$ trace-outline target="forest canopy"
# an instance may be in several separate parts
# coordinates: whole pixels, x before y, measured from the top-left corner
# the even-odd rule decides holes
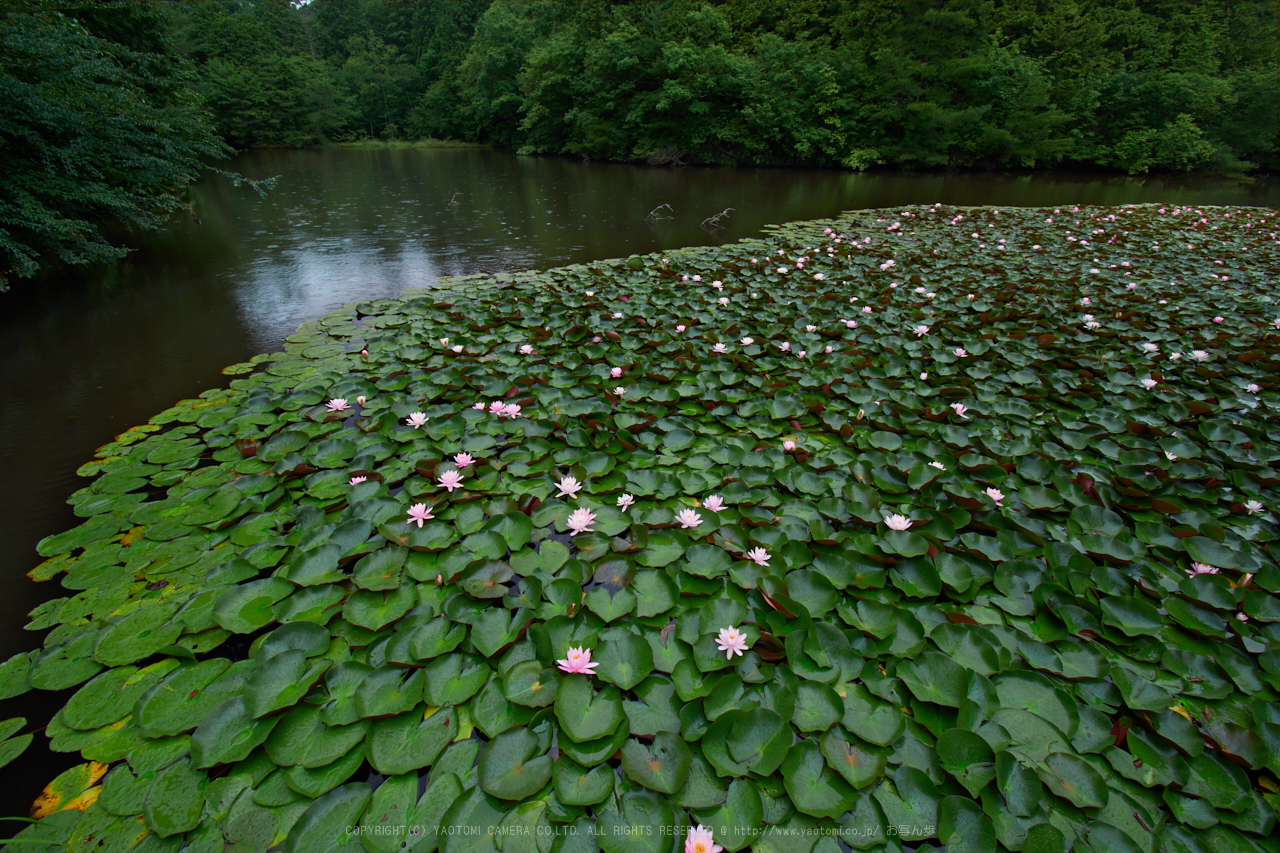
[[[651,163],[802,164],[862,169],[877,165],[899,168],[1102,166],[1132,173],[1168,171],[1232,174],[1277,167],[1277,4],[1244,0],[787,0],[605,2],[601,0],[468,0],[462,1],[316,0],[301,6],[284,1],[173,3],[180,45],[198,68],[199,87],[225,140],[233,146],[302,146],[337,140],[437,137],[490,142],[520,151]]]
[[[1129,173],[1188,172],[1234,176],[1277,169],[1277,5],[1269,0],[718,0],[447,0],[170,0],[0,0],[0,288],[55,261],[74,264],[122,257],[127,251],[101,229],[157,229],[185,204],[186,184],[235,147],[303,147],[343,141],[437,138],[489,143],[522,153],[661,164],[800,165],[841,168],[1107,168]]]
[[[184,206],[183,189],[214,159],[230,153],[207,119],[188,64],[171,46],[171,23],[164,6],[120,1],[91,3],[56,0],[3,0],[0,4],[0,204],[0,291],[11,276],[30,277],[54,258],[68,265],[120,258],[127,252],[102,233],[104,224],[142,230],[162,227],[171,212]]]

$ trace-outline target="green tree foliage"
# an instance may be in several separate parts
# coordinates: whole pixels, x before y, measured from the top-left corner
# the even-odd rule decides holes
[[[659,163],[739,163],[919,167],[1095,165],[1136,173],[1154,170],[1231,174],[1280,166],[1277,154],[1277,4],[1263,0],[791,0],[495,0],[395,2],[391,0],[316,0],[301,7],[281,0],[187,3],[183,32],[222,132],[235,145],[296,145],[328,139],[433,136],[489,141],[527,152]]]
[[[135,229],[158,229],[172,211],[183,206],[182,189],[204,169],[202,161],[229,153],[206,120],[186,62],[170,48],[169,29],[161,7],[133,2],[78,3],[55,0],[3,0],[0,4],[0,175],[0,291],[12,276],[29,277],[51,258],[72,264],[119,258],[127,252],[104,237],[101,226],[110,221]]]

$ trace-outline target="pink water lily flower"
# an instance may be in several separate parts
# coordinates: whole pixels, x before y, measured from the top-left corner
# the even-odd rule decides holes
[[[408,511],[408,516],[407,524],[413,524],[416,522],[420,529],[424,522],[433,518],[435,518],[425,503],[418,503],[411,506]]]
[[[444,487],[451,493],[455,488],[459,488],[463,478],[457,470],[448,470],[441,475],[438,481],[438,485]]]
[[[796,449],[796,443],[791,440],[784,440],[782,445],[785,452],[790,452]]]
[[[675,515],[675,520],[680,523],[682,528],[695,528],[700,525],[702,520],[700,515],[692,509],[686,508]]]
[[[356,398],[359,405],[363,406],[366,401],[366,397],[362,395]]]
[[[687,329],[686,325],[682,324],[678,324],[675,328],[677,333],[682,333]]]
[[[571,674],[578,673],[589,674],[594,674],[594,668],[600,664],[591,661],[591,651],[583,647],[572,647],[568,649],[566,659],[556,661],[560,670]]]
[[[927,335],[930,330],[929,326],[921,324],[915,327],[914,331],[917,336],[920,337]]]
[[[968,407],[966,405],[959,403],[953,403],[951,406],[957,416],[963,417],[967,418],[966,412],[968,411]]]
[[[327,408],[329,412],[340,412],[348,410],[350,407],[348,401],[344,398],[334,398],[328,401]]]
[[[623,371],[621,367],[612,367],[610,373],[611,377],[617,378],[622,376]]]
[[[746,552],[746,559],[754,562],[759,565],[767,567],[769,564],[770,554],[763,548],[757,547]]]
[[[1202,574],[1219,574],[1220,570],[1216,567],[1200,562],[1193,562],[1191,568],[1186,570],[1188,575],[1192,577]]]
[[[596,518],[593,512],[586,508],[578,508],[566,518],[566,524],[571,532],[571,536],[579,533],[588,532],[593,532],[591,526],[595,522]]]
[[[895,531],[904,531],[911,527],[913,521],[900,514],[894,514],[884,518],[886,526]]]
[[[440,344],[443,346],[448,346],[450,338],[446,337],[442,337],[440,340]]]
[[[473,409],[483,411],[486,407],[483,402],[476,402],[472,407]]]
[[[416,429],[422,427],[428,421],[428,417],[422,412],[415,412],[410,414],[406,420],[406,425]]]
[[[990,487],[985,490],[985,494],[995,502],[997,506],[1002,506],[1002,502],[1005,496],[1000,490]]]
[[[634,504],[635,498],[630,494],[623,494],[617,499],[616,504],[620,510],[625,510]]]
[[[1141,380],[1141,384],[1148,390],[1154,389],[1158,384],[1156,380],[1151,378],[1145,378]]]
[[[501,401],[492,401],[487,409],[491,414],[500,415],[504,413],[506,409],[506,404]]]
[[[357,485],[366,481],[368,477],[362,476],[353,476],[349,481],[348,485],[352,486]]]
[[[505,415],[508,419],[515,419],[520,416],[522,407],[517,404],[508,404],[506,408]]]
[[[453,457],[453,460],[458,467],[459,468],[463,468],[473,464],[474,460],[470,454],[465,452],[460,452]]]
[[[712,352],[718,354],[722,354],[728,352],[724,343],[716,343],[713,347]]]
[[[521,354],[527,355],[531,355],[534,351],[532,345],[526,344],[520,347]]]
[[[734,655],[743,656],[748,646],[746,637],[735,627],[722,628],[717,637],[718,650],[726,652],[726,658],[731,660]]]
[[[1255,383],[1251,383],[1245,387],[1246,392],[1252,394],[1258,394],[1262,390],[1260,386]]]
[[[572,498],[576,497],[577,492],[583,487],[576,478],[570,475],[566,475],[556,484],[559,491],[557,496],[564,496]]]
[[[968,355],[967,351],[963,348],[956,348],[953,352],[956,357],[960,358],[964,358]]]
[[[705,500],[704,505],[706,510],[718,513],[725,508],[722,497],[718,495],[712,495]]]

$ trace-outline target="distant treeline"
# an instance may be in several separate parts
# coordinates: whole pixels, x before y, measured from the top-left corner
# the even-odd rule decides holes
[[[317,0],[301,6],[283,0],[171,3],[177,44],[196,65],[197,84],[222,136],[232,146],[305,146],[328,141],[430,137],[486,141],[523,152],[654,163],[807,164],[855,168],[1104,166],[1134,173],[1163,170],[1232,174],[1277,167],[1277,4],[1272,0],[759,0],[605,2],[600,0]]]

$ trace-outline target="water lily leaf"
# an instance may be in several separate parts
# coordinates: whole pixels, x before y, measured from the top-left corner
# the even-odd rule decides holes
[[[352,624],[375,631],[393,623],[406,614],[415,602],[416,596],[411,586],[402,586],[388,591],[374,591],[362,589],[354,591],[348,596],[342,610],[342,616]]]
[[[485,745],[480,755],[479,770],[480,787],[487,793],[500,799],[511,800],[522,800],[543,788],[551,778],[553,762],[551,757],[540,752],[538,737],[526,728],[518,728],[500,734]]]
[[[595,659],[600,665],[595,674],[603,680],[615,685],[622,690],[629,690],[647,677],[654,669],[651,651],[647,642],[637,635],[624,632],[620,632],[612,634],[599,650],[598,655]]]
[[[229,669],[227,660],[213,658],[202,662],[179,668],[140,695],[132,710],[132,722],[145,735],[155,738],[172,736],[194,729],[212,709],[242,692],[252,665],[244,661]]]
[[[654,738],[651,744],[647,745],[634,739],[628,740],[622,751],[622,770],[629,778],[650,789],[666,794],[674,794],[684,786],[687,780],[692,753],[677,733],[660,732]]]
[[[398,775],[430,766],[459,733],[459,713],[454,707],[443,707],[433,710],[429,709],[426,718],[418,707],[406,713],[373,721],[370,725],[366,748],[368,761],[378,773],[388,776]]]
[[[274,605],[295,589],[293,585],[280,578],[267,578],[237,585],[221,595],[214,606],[214,617],[219,626],[233,633],[252,633],[276,620]]]
[[[323,660],[309,664],[302,649],[291,649],[274,655],[260,664],[246,682],[244,697],[244,707],[249,716],[256,720],[266,715],[295,704],[305,695],[331,665],[333,661]]]
[[[194,768],[190,759],[183,759],[157,772],[143,803],[143,813],[147,826],[159,836],[168,837],[194,829],[199,824],[204,801],[204,791],[209,781],[206,774]]]
[[[256,720],[247,712],[245,696],[236,696],[215,707],[198,725],[191,737],[191,755],[194,766],[201,769],[242,760],[268,737],[274,727],[279,721],[279,717],[266,717]]]
[[[359,782],[339,786],[317,798],[300,816],[289,831],[283,850],[287,853],[313,853],[342,849],[344,838],[350,838],[354,835],[344,831],[357,825],[372,796],[372,790],[368,784]]]
[[[1100,808],[1106,805],[1108,798],[1108,790],[1104,779],[1088,762],[1070,753],[1055,752],[1049,754],[1039,769],[1039,775],[1048,790],[1069,801],[1078,807]]]
[[[539,708],[552,704],[555,698],[558,682],[556,670],[544,667],[536,660],[520,662],[508,670],[503,678],[503,692],[507,700],[526,707]]]
[[[533,524],[528,515],[520,512],[514,512],[499,516],[489,521],[485,528],[500,535],[513,553],[528,544],[533,530]]]
[[[491,670],[488,664],[468,655],[454,653],[436,658],[422,669],[426,679],[425,698],[429,704],[435,706],[460,705],[477,692],[489,678]]]
[[[604,801],[614,789],[615,774],[609,766],[603,764],[588,768],[581,765],[562,755],[554,764],[553,775],[555,794],[561,803],[571,806],[579,805],[586,806],[595,805]]]
[[[69,727],[82,730],[96,729],[118,720],[128,714],[139,697],[179,665],[177,660],[165,659],[141,670],[130,666],[117,667],[102,673],[79,690],[61,710],[61,719]]]
[[[948,851],[954,850],[958,853],[995,853],[997,846],[997,838],[994,824],[977,803],[967,798],[949,795],[940,802],[938,809],[938,838],[945,844]]]
[[[675,824],[675,816],[671,806],[667,800],[649,792],[630,792],[618,797],[618,811],[605,809],[598,815],[596,829],[597,842],[606,853],[665,853],[672,845],[672,829]]]
[[[824,762],[822,752],[816,742],[807,738],[791,747],[781,767],[787,792],[797,809],[804,813],[817,817],[837,817],[849,809],[857,798],[854,788]]]
[[[793,737],[789,728],[778,713],[766,708],[753,708],[735,717],[725,744],[733,761],[743,764],[752,771],[761,775],[769,775],[781,765],[786,756]]]
[[[968,691],[968,676],[963,668],[946,656],[933,652],[925,652],[916,659],[904,662],[899,668],[898,675],[917,698],[951,707],[958,707]]]
[[[697,815],[698,824],[714,827],[716,842],[733,853],[746,847],[756,840],[764,829],[764,810],[761,796],[754,782],[746,779],[734,779],[729,785],[718,808],[708,813]]]
[[[561,680],[556,693],[554,705],[555,713],[565,734],[573,741],[581,743],[613,734],[625,717],[617,687],[609,687],[595,694],[587,678],[581,675],[569,675]]]
[[[635,612],[638,617],[643,618],[654,616],[667,612],[675,605],[678,593],[675,583],[662,571],[652,570],[637,573],[630,587],[636,598]]]
[[[310,768],[324,767],[345,756],[351,749],[364,740],[369,725],[367,720],[344,726],[329,726],[322,721],[320,707],[303,704],[286,713],[265,742],[265,750],[276,764],[285,767],[297,765]]]
[[[179,608],[178,603],[163,603],[137,610],[127,615],[99,634],[93,652],[94,659],[107,666],[118,666],[143,659],[172,644],[182,632],[182,623],[170,621]]]
[[[1191,560],[1219,568],[1234,569],[1242,568],[1242,563],[1239,556],[1236,552],[1213,540],[1202,536],[1194,536],[1181,542]]]
[[[18,717],[0,722],[0,767],[7,765],[24,752],[34,738],[32,734],[13,735],[26,726],[26,718]]]
[[[945,730],[939,738],[936,746],[940,765],[958,781],[972,796],[977,797],[982,789],[996,777],[995,757],[990,745],[982,738],[972,732],[957,728]]]
[[[872,696],[862,684],[846,685],[846,691],[843,696],[844,714],[841,721],[848,731],[863,740],[879,746],[888,746],[897,740],[905,730],[906,720],[901,708]]]

